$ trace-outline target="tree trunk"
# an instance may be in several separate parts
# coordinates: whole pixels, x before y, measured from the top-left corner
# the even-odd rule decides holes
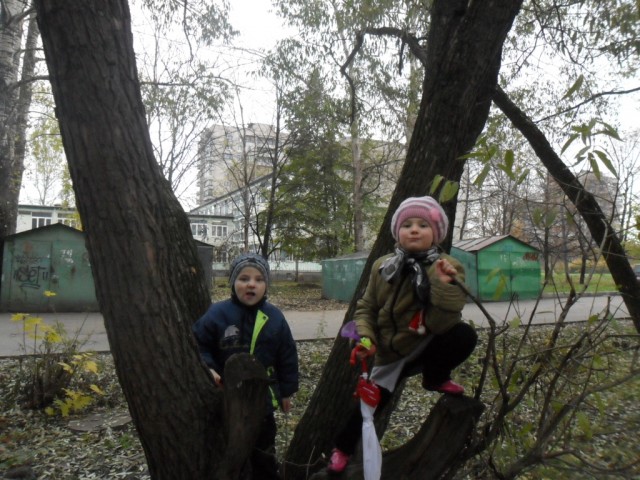
[[[483,1],[439,0],[434,2],[426,54],[423,61],[426,71],[421,105],[405,163],[378,238],[375,243],[345,318],[350,320],[355,308],[355,299],[360,297],[366,285],[371,265],[376,258],[392,250],[393,242],[389,231],[392,214],[402,200],[409,196],[428,194],[432,179],[439,174],[450,180],[459,181],[463,170],[463,162],[458,158],[472,148],[486,121],[499,70],[503,43],[521,4],[521,0]],[[348,366],[349,344],[345,339],[337,338],[309,405],[296,429],[286,457],[289,478],[305,478],[307,471],[315,471],[326,464],[319,457],[329,452],[333,445],[333,436],[340,429],[350,410],[350,398],[354,389],[356,372]],[[452,202],[444,206],[451,219],[455,218],[455,206]]]
[[[222,391],[215,389],[207,368],[201,361],[190,326],[207,308],[210,301],[188,220],[154,158],[142,104],[133,50],[129,9],[126,0],[103,0],[99,2],[69,2],[62,0],[37,0],[38,20],[52,85],[61,134],[84,228],[99,300],[118,377],[143,446],[152,479],[182,479],[229,478],[244,461],[245,450],[227,456],[226,447],[224,401]]]
[[[351,132],[350,140],[351,145],[353,172],[353,208],[354,230],[354,247],[356,252],[360,252],[364,251],[364,222],[363,199],[363,167],[361,141],[359,137],[359,130],[357,117],[354,117],[350,128]]]
[[[595,242],[599,245],[613,279],[633,320],[636,330],[640,333],[640,287],[619,238],[594,197],[591,193],[585,190],[583,186],[557,155],[543,134],[532,121],[508,97],[502,89],[497,88],[493,100],[514,125],[525,136],[542,162],[564,192],[574,205],[584,220]]]
[[[16,155],[16,142],[19,136],[18,125],[20,90],[18,83],[20,59],[20,52],[23,29],[23,20],[28,3],[18,0],[7,0],[2,3],[0,10],[0,258],[2,254],[2,245],[5,237],[14,233],[16,228],[18,202],[21,184],[24,157],[20,158]]]

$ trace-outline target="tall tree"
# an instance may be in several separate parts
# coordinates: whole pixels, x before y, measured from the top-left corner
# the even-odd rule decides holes
[[[346,149],[339,141],[342,125],[340,121],[341,104],[327,94],[325,78],[319,69],[313,69],[298,90],[290,92],[285,102],[285,111],[288,119],[287,124],[289,128],[288,163],[285,167],[280,187],[281,194],[277,213],[276,230],[285,248],[289,248],[304,258],[328,258],[339,254],[352,246],[351,207],[349,203],[348,173],[349,169]]]
[[[30,7],[30,2],[21,0],[7,0],[0,3],[0,256],[1,258],[3,241],[6,236],[15,232],[17,217],[17,209],[24,165],[25,144],[27,118],[32,92],[31,81],[35,68],[35,50],[38,33],[34,12]],[[24,21],[27,20],[27,34],[23,49],[23,33],[25,26]]]
[[[154,159],[137,77],[128,6],[125,0],[73,3],[55,0],[37,1],[38,17],[59,123],[96,281],[96,289],[118,376],[146,454],[151,476],[158,479],[236,478],[251,448],[260,417],[266,385],[259,375],[245,378],[253,363],[238,371],[237,382],[223,393],[215,389],[209,372],[201,360],[190,331],[191,324],[211,303],[187,218]],[[229,426],[233,413],[247,416],[246,429]],[[224,416],[224,397],[229,398]]]
[[[453,1],[435,1],[432,8],[428,40],[424,48],[417,38],[402,30],[390,29],[370,30],[371,34],[394,34],[409,46],[427,71],[422,87],[422,98],[405,164],[391,201],[378,238],[373,247],[355,296],[356,299],[366,284],[368,270],[374,259],[391,250],[393,243],[389,230],[391,215],[402,200],[408,196],[427,194],[433,181],[438,174],[451,181],[459,181],[462,174],[462,163],[457,159],[469,151],[482,131],[487,118],[500,67],[503,43],[520,6],[520,1],[479,2]],[[310,403],[294,434],[286,459],[292,465],[314,464],[322,453],[328,453],[332,445],[332,434],[340,428],[341,419],[347,418],[350,397],[354,383],[353,374],[344,358],[348,357],[348,341],[337,339]],[[395,476],[419,474],[410,468],[423,468],[405,461],[404,470],[394,472]],[[455,204],[450,203],[443,205],[450,218],[455,218]],[[305,472],[290,466],[296,472],[293,478],[304,478]],[[345,318],[352,316],[355,305],[352,300]],[[440,472],[432,471],[433,478],[437,478]]]

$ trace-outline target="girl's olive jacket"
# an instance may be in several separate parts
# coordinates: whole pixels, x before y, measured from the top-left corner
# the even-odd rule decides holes
[[[394,362],[407,355],[421,342],[425,339],[424,335],[409,327],[410,322],[422,306],[416,297],[410,275],[406,274],[406,270],[399,274],[389,283],[382,278],[379,267],[391,254],[377,259],[374,263],[367,288],[362,298],[358,300],[354,317],[359,335],[369,337],[376,346],[375,365],[384,365]],[[439,280],[436,274],[434,262],[426,271],[431,285],[430,305],[425,313],[425,322],[427,333],[442,334],[462,320],[461,313],[466,301],[466,296],[460,287],[453,283],[445,283]],[[459,261],[448,255],[443,254],[439,257],[448,260],[458,272],[457,280],[463,282],[465,278],[464,269]]]

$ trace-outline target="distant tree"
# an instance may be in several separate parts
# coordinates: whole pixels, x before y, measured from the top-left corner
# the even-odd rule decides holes
[[[326,90],[324,78],[319,70],[314,69],[299,90],[289,93],[285,105],[289,130],[288,159],[280,185],[280,199],[276,214],[275,230],[285,250],[295,252],[307,259],[333,257],[351,247],[353,230],[351,220],[349,177],[350,168],[347,147],[339,143],[341,124],[339,120],[340,104],[336,104]]]
[[[153,143],[154,152],[165,176],[179,200],[186,204],[195,204],[193,187],[197,179],[197,143],[201,138],[204,131],[212,125],[228,92],[228,81],[216,74],[221,68],[215,63],[219,60],[207,50],[200,51],[206,39],[197,39],[197,45],[193,45],[191,52],[186,52],[182,44],[188,40],[184,33],[177,32],[174,25],[165,25],[166,21],[154,14],[149,22],[154,27],[152,41],[144,41],[139,62],[143,100]],[[198,16],[200,22],[206,20]]]
[[[44,115],[36,119],[30,131],[29,142],[29,155],[27,161],[27,173],[30,177],[30,181],[37,193],[38,197],[34,203],[41,205],[51,205],[62,202],[65,182],[65,176],[69,176],[61,138],[59,132],[57,119]],[[73,200],[66,198],[66,203],[75,204]]]

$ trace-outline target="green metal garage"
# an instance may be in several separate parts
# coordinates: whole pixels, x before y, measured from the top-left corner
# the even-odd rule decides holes
[[[541,291],[540,251],[528,244],[511,235],[504,235],[456,241],[452,244],[451,255],[461,261],[465,268],[466,278],[465,282],[471,293],[479,299],[485,301],[502,301],[514,298],[523,299],[534,299],[538,297]]]
[[[89,256],[85,246],[85,238],[84,233],[71,227],[58,223],[7,236],[4,246],[0,295],[0,311],[5,311],[29,313],[55,311],[62,312],[97,311],[98,307]],[[45,292],[54,292],[54,296],[45,295]]]

